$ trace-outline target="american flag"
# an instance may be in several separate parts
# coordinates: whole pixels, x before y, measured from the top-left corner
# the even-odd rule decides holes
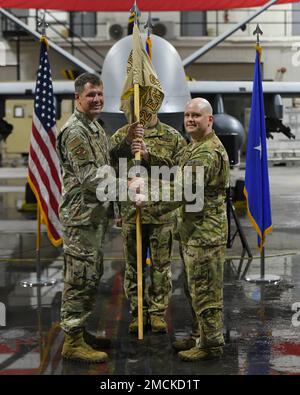
[[[37,75],[33,115],[32,130],[29,153],[28,174],[28,180],[31,188],[36,196],[40,209],[42,222],[46,225],[49,239],[56,246],[61,243],[61,227],[58,214],[61,195],[61,190],[60,169],[58,156],[56,150],[56,127],[55,110],[51,72],[47,50],[47,41],[45,37],[41,38],[40,60]]]

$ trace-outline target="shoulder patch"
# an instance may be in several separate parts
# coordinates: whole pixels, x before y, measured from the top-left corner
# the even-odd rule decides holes
[[[88,151],[86,149],[83,144],[76,146],[72,152],[77,158],[81,160],[85,160],[88,159],[89,155]]]
[[[76,131],[76,134],[72,135],[72,134],[68,136],[68,138],[66,142],[66,149],[70,152],[72,156],[78,160],[82,161],[89,160],[90,152],[89,145],[85,140],[83,136],[78,135],[78,131]]]
[[[68,145],[71,150],[73,150],[78,146],[83,144],[82,138],[81,140],[79,137],[76,137],[70,141]]]

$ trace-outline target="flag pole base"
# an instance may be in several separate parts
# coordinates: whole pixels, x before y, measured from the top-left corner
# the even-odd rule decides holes
[[[20,281],[20,285],[24,287],[24,288],[29,287],[36,287],[51,286],[55,285],[57,282],[57,280],[56,279],[52,279],[43,278],[39,279],[29,279]]]
[[[245,277],[245,279],[247,282],[260,284],[271,284],[275,285],[279,283],[281,280],[279,276],[275,275],[263,275],[265,276],[257,275],[249,275]]]

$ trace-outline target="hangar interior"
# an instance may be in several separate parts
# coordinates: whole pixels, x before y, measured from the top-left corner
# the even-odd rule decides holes
[[[168,334],[154,334],[146,328],[143,341],[128,333],[129,307],[123,289],[124,263],[121,230],[112,223],[104,242],[104,273],[99,288],[99,295],[89,327],[91,332],[106,336],[113,341],[107,350],[109,361],[99,365],[85,365],[61,360],[63,333],[59,326],[63,259],[62,248],[51,245],[42,226],[39,271],[51,285],[38,287],[22,286],[23,281],[35,281],[37,270],[36,245],[37,229],[35,204],[26,184],[29,140],[31,134],[33,93],[25,89],[23,94],[9,93],[14,84],[35,81],[40,43],[1,12],[0,19],[0,119],[6,122],[1,128],[0,147],[0,375],[7,375],[240,375],[300,375],[300,250],[299,245],[300,223],[300,186],[299,182],[300,136],[300,93],[298,52],[300,37],[300,4],[296,3],[274,6],[244,26],[235,33],[185,68],[190,91],[193,97],[202,95],[212,101],[220,115],[228,114],[239,121],[243,135],[237,150],[238,159],[231,169],[231,185],[234,192],[233,203],[238,222],[230,215],[232,242],[227,246],[224,270],[224,324],[225,350],[222,360],[187,364],[180,361],[171,346],[172,340],[185,337],[191,329],[191,315],[183,290],[183,266],[178,247],[178,242],[174,242],[172,258],[172,297],[167,314]],[[295,86],[282,87],[278,96],[275,91],[265,95],[265,106],[270,118],[276,118],[277,124],[269,127],[268,150],[273,232],[267,236],[265,267],[266,273],[278,276],[280,280],[262,285],[248,281],[251,276],[260,274],[261,266],[256,234],[247,216],[242,189],[245,171],[245,151],[251,103],[251,96],[241,89],[236,94],[232,81],[252,82],[255,51],[255,38],[253,32],[258,22],[264,33],[260,41],[263,47],[262,69],[264,82],[289,83]],[[48,38],[100,74],[106,57],[114,45],[127,36],[128,13],[46,12]],[[183,60],[258,9],[199,12],[153,12],[154,34],[169,42]],[[49,52],[53,81],[63,81],[67,86],[82,69],[50,47]],[[61,127],[74,109],[71,89],[57,98],[57,128]],[[11,9],[7,10],[33,30],[38,30],[37,22],[38,12],[32,9]],[[192,82],[201,82],[215,82],[205,90]],[[238,229],[243,230],[248,250],[244,248]],[[145,12],[141,17],[141,31],[147,18]],[[225,82],[231,84],[232,91],[225,92]],[[168,121],[173,116],[163,114]]]

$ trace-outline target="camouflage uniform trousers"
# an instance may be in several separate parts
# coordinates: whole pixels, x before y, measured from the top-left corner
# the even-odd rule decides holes
[[[78,331],[84,328],[85,324],[93,309],[100,279],[103,273],[103,258],[102,247],[106,228],[106,224],[102,223],[101,225],[96,224],[88,226],[71,226],[63,228],[63,237],[65,257],[64,264],[64,286],[62,298],[61,315],[61,327],[65,332],[70,333]]]
[[[145,318],[147,314],[154,315],[163,317],[168,306],[172,291],[171,272],[171,256],[173,233],[173,224],[143,224],[142,229],[143,272],[143,308]],[[133,317],[137,317],[138,312],[137,289],[137,266],[136,243],[136,226],[132,224],[123,224],[122,229],[124,244],[124,252],[126,263],[124,286],[125,293],[130,303],[131,313]],[[150,274],[150,283],[148,288],[148,295],[145,294],[146,262],[146,257],[147,247],[150,247],[151,260],[151,264],[149,268]]]
[[[200,330],[197,317],[195,312],[193,308],[191,297],[189,290],[188,283],[187,274],[184,266],[183,273],[183,285],[184,293],[187,299],[192,317],[192,328],[191,337],[196,340],[196,339],[200,337]],[[182,248],[182,243],[180,242],[180,238],[178,235],[176,239],[179,241],[179,252],[182,260],[184,263],[184,258]]]
[[[202,348],[221,347],[224,345],[222,316],[223,302],[223,272],[225,249],[224,245],[213,247],[204,247],[187,245],[182,243],[181,245],[184,262],[185,277],[186,281],[185,292],[192,309],[193,323],[193,331],[192,335],[196,340],[196,344]]]

